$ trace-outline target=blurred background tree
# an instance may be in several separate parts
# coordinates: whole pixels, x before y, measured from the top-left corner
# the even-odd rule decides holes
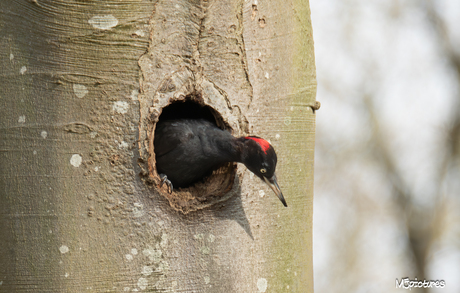
[[[317,66],[318,86],[317,98],[322,104],[317,120],[314,220],[314,260],[316,292],[400,292],[405,289],[395,288],[395,280],[407,277],[411,279],[445,280],[446,288],[413,290],[410,292],[460,292],[460,286],[460,167],[459,153],[460,149],[460,32],[457,28],[460,20],[460,1],[452,0],[424,1],[408,0],[376,1],[354,0],[317,0],[311,2]]]

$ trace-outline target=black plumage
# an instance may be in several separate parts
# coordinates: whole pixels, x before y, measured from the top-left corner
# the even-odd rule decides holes
[[[158,122],[155,130],[154,147],[156,158],[156,165],[158,173],[166,175],[168,180],[172,183],[173,187],[187,187],[201,179],[226,162],[242,162],[246,167],[269,185],[275,192],[285,206],[287,206],[276,180],[275,170],[277,161],[276,153],[271,145],[263,139],[254,136],[235,138],[227,131],[219,128],[210,121],[202,119],[177,119]]]

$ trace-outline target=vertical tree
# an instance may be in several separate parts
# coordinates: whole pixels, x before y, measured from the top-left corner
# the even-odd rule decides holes
[[[261,3],[240,1],[156,1],[138,0],[110,2],[92,1],[32,0],[28,1],[3,1],[0,5],[1,66],[0,153],[1,220],[0,235],[0,288],[12,292],[152,291],[171,292],[278,292],[287,288],[295,292],[312,292],[311,229],[313,173],[315,70],[309,4],[302,1],[265,1]],[[278,178],[289,205],[285,209],[267,187],[242,166],[230,165],[213,175],[201,185],[169,193],[160,187],[152,154],[153,130],[165,107],[179,101],[188,101],[210,107],[218,125],[238,135],[255,134],[270,140],[278,154]]]

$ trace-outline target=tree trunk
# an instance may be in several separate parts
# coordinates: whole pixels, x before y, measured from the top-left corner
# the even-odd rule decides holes
[[[312,35],[308,2],[298,1],[187,1],[172,0],[156,1],[140,0],[112,1],[15,0],[0,2],[1,81],[0,136],[0,264],[0,292],[128,292],[132,291],[173,292],[313,292],[311,228],[313,185],[315,70]],[[186,100],[211,107],[218,125],[238,135],[257,135],[270,140],[278,155],[278,180],[289,206],[284,208],[269,188],[242,165],[227,166],[200,186],[167,193],[160,185],[152,153],[153,131],[163,109],[174,102]]]

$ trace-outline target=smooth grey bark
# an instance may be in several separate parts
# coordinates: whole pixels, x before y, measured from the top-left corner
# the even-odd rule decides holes
[[[181,292],[313,292],[311,228],[313,184],[314,117],[313,110],[316,88],[313,45],[308,2],[294,1],[266,1],[262,3],[241,1],[146,1],[138,0],[110,2],[92,1],[16,1],[0,2],[1,81],[0,141],[0,289],[9,292],[120,292],[124,291]],[[149,133],[154,125],[151,114],[174,99],[180,99],[187,95],[199,96],[221,113],[225,123],[233,128],[235,135],[253,134],[269,139],[277,151],[279,159],[278,177],[289,207],[284,208],[269,188],[239,164],[235,181],[237,193],[227,200],[184,214],[176,210],[162,194],[149,169]]]

